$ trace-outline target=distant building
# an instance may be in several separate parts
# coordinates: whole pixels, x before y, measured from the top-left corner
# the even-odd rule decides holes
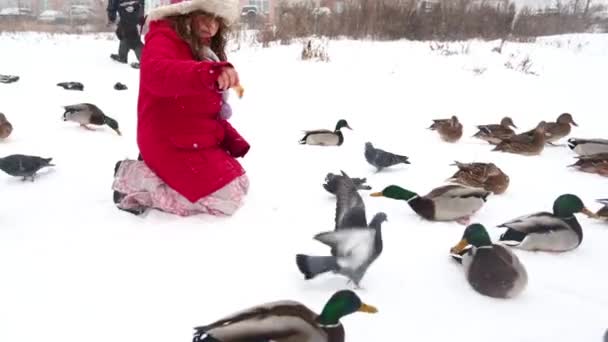
[[[99,8],[100,6],[104,6],[102,0],[0,0],[0,9],[9,8],[26,8],[31,10],[33,15],[37,16],[41,13],[47,10],[64,11],[68,11],[73,6],[78,6],[89,7],[95,9]]]

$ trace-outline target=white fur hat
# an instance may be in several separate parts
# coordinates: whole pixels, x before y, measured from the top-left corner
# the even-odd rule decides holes
[[[152,21],[162,19],[169,16],[187,14],[199,10],[215,15],[223,19],[227,25],[233,24],[239,17],[239,0],[171,0],[171,4],[155,8],[150,11],[146,21]]]

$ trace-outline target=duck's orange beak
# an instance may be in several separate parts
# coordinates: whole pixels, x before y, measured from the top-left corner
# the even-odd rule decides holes
[[[362,303],[358,311],[368,313],[377,313],[378,311],[376,307],[363,303]]]
[[[450,252],[456,254],[458,254],[464,250],[468,245],[469,244],[467,240],[466,239],[462,239],[458,244],[450,249]]]

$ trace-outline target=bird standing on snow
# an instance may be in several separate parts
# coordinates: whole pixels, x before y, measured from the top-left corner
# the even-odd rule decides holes
[[[412,210],[421,217],[430,221],[456,221],[461,224],[468,224],[471,216],[482,208],[491,192],[483,189],[464,186],[458,184],[439,186],[426,195],[422,196],[396,185],[390,185],[384,188],[381,192],[376,192],[369,195],[373,197],[384,197],[393,199],[406,201]]]
[[[578,196],[571,194],[563,194],[554,201],[553,208],[553,213],[547,212],[539,212],[524,216],[518,217],[497,227],[503,227],[508,229],[500,236],[500,241],[509,246],[513,246],[521,249],[533,251],[564,252],[577,248],[581,243],[583,239],[583,230],[574,213],[583,213],[589,217],[596,218],[595,214],[585,207],[583,202]]]
[[[463,268],[468,282],[478,293],[495,298],[512,298],[517,296],[527,287],[528,277],[526,269],[516,255],[502,245],[493,244],[484,226],[480,224],[472,224],[466,228],[460,242],[449,251],[454,255],[461,255]],[[465,250],[469,245],[473,246]]]
[[[334,132],[326,129],[322,129],[306,131],[304,137],[298,142],[301,144],[313,145],[328,146],[339,146],[343,144],[344,138],[341,129],[344,128],[352,129],[348,124],[346,120],[342,119],[337,122]]]
[[[573,164],[567,166],[569,167],[576,167],[581,171],[589,173],[594,173],[603,176],[608,176],[608,153],[597,153],[599,154],[587,155],[583,155],[574,157],[579,160]]]
[[[334,195],[336,195],[338,187],[341,181],[344,176],[331,173],[327,173],[323,186],[325,190]],[[364,178],[351,178],[353,182],[358,190],[371,190],[371,186],[365,184],[367,180]]]
[[[408,157],[406,156],[394,154],[378,148],[375,148],[371,142],[366,142],[364,155],[368,163],[377,168],[378,172],[385,168],[402,163],[407,164],[412,164],[408,161]]]
[[[383,247],[381,232],[381,224],[388,219],[386,214],[381,212],[376,214],[368,226],[366,218],[365,206],[362,199],[358,193],[355,185],[346,174],[342,172],[344,177],[338,186],[335,222],[335,231],[319,233],[313,238],[331,247],[331,256],[310,256],[302,254],[296,255],[296,263],[299,269],[304,275],[306,279],[311,279],[320,274],[331,271],[348,277],[358,289],[361,280],[370,266],[382,253]]]
[[[300,302],[289,300],[276,301],[257,305],[230,315],[208,325],[195,327],[193,342],[334,342],[345,342],[345,330],[340,320],[343,317],[356,312],[361,312],[373,314],[379,312],[375,307],[363,303],[357,294],[350,290],[342,290],[334,293],[326,303],[320,315],[316,313]]]
[[[453,143],[458,141],[462,137],[463,133],[463,125],[460,123],[458,117],[454,115],[449,119],[434,119],[432,125],[427,129],[435,130],[439,133],[440,137],[443,141]]]
[[[75,90],[82,91],[84,90],[84,86],[82,83],[78,82],[62,82],[57,84],[57,86],[59,86],[65,89],[66,90]]]
[[[531,136],[526,133],[522,133],[503,140],[492,149],[492,151],[499,151],[529,156],[540,155],[544,149],[545,141],[546,143],[545,129],[546,121],[541,121],[533,131],[533,135]]]
[[[474,134],[473,137],[486,141],[491,144],[495,145],[499,143],[504,139],[512,137],[516,133],[510,127],[517,128],[509,116],[503,118],[499,124],[494,124],[480,125],[476,126],[479,131]]]
[[[116,131],[118,135],[121,135],[117,121],[107,116],[95,105],[88,103],[79,104],[64,106],[65,112],[63,115],[63,121],[71,121],[79,123],[84,128],[91,130],[95,130],[86,125],[107,125],[115,131]]]
[[[590,139],[570,138],[567,143],[568,147],[575,152],[581,156],[585,156],[602,153],[608,153],[608,139]]]
[[[563,113],[557,118],[556,122],[547,122],[545,125],[545,130],[544,134],[546,139],[545,140],[546,143],[552,145],[561,138],[565,137],[570,134],[571,130],[571,125],[578,126],[578,124],[574,122],[572,115],[568,113]],[[534,135],[534,130],[530,130],[521,134],[526,134],[530,136]]]
[[[511,179],[504,172],[493,163],[471,162],[473,163],[463,163],[456,161],[452,165],[457,166],[459,170],[447,180],[449,181],[472,187],[482,188],[492,192],[495,194],[501,194],[505,192],[509,185]]]
[[[13,129],[13,127],[9,121],[8,121],[3,113],[0,113],[0,139],[6,139],[12,133]]]
[[[601,199],[595,200],[599,203],[603,205],[603,207],[598,210],[595,214],[595,217],[601,219],[608,221],[608,198],[604,198],[606,199]]]
[[[1,75],[0,73],[0,83],[4,83],[8,84],[10,83],[17,82],[20,78],[19,76],[11,75]]]
[[[23,155],[19,154],[15,154],[0,159],[0,169],[11,176],[18,177],[23,177],[23,182],[29,177],[33,183],[36,174],[39,170],[45,167],[56,166],[50,163],[53,158],[43,158],[36,156]]]

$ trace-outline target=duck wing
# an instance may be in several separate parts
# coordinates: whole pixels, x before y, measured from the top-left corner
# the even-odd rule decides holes
[[[433,189],[433,190],[424,196],[423,197],[429,198],[433,198],[441,196],[449,192],[463,187],[459,185],[445,185]]]
[[[525,234],[543,232],[567,229],[571,229],[569,225],[562,219],[549,212],[537,212],[531,214],[518,217],[512,220],[499,225],[497,227],[505,227]]]
[[[460,185],[455,184],[453,185],[447,185],[436,188],[423,197],[429,198],[446,197],[461,197],[459,198],[475,197],[486,198],[490,192],[480,188],[467,187]]]
[[[330,133],[334,133],[333,131],[326,129],[317,129],[315,130],[304,130],[303,132],[307,135],[313,134]]]
[[[322,330],[317,328],[315,321],[317,315],[301,303],[293,301],[277,301],[260,305],[232,314],[206,326],[195,327],[195,337],[208,334],[223,342],[252,341],[258,342],[292,340],[300,340],[320,342],[325,341],[326,335]]]

